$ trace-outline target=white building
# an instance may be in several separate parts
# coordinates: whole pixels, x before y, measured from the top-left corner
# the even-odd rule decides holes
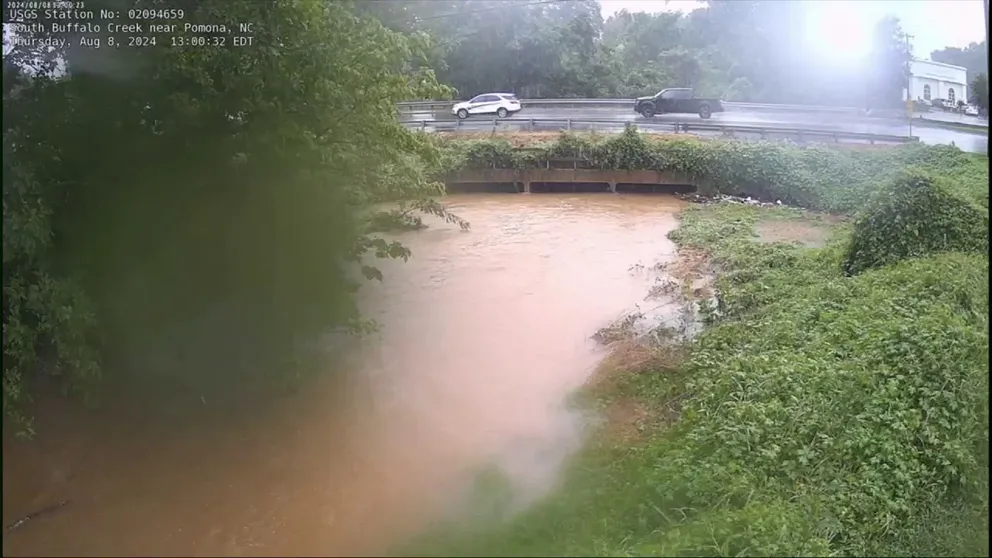
[[[924,60],[913,59],[910,64],[910,84],[909,99],[930,101],[937,99],[943,99],[956,105],[958,101],[968,102],[967,79],[967,70],[963,67]]]

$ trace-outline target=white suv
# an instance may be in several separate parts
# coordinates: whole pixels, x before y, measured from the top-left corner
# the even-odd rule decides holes
[[[464,119],[473,114],[490,114],[494,113],[501,118],[505,118],[521,109],[520,102],[514,94],[504,93],[491,93],[479,95],[468,101],[455,104],[452,109],[452,114],[457,116],[460,119]]]

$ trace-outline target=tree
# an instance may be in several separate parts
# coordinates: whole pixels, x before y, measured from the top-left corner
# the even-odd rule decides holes
[[[524,97],[633,96],[655,93],[662,88],[690,84],[702,94],[761,102],[808,104],[861,105],[869,101],[883,105],[899,103],[905,72],[905,47],[897,19],[891,18],[880,28],[873,59],[864,63],[841,65],[805,47],[806,5],[800,2],[711,0],[690,13],[672,12],[651,13],[620,11],[602,22],[599,5],[594,0],[575,0],[534,5],[486,0],[472,0],[458,3],[391,0],[364,3],[370,12],[379,13],[387,25],[407,33],[418,31],[430,33],[439,53],[430,63],[442,81],[456,88],[463,99],[481,92],[511,90]]]
[[[407,257],[405,248],[377,237],[373,224],[385,222],[372,209],[377,203],[400,200],[453,219],[430,198],[443,190],[425,166],[437,157],[432,142],[406,130],[397,120],[395,104],[404,99],[447,95],[430,69],[413,63],[426,57],[417,35],[394,32],[345,3],[304,0],[272,7],[246,0],[207,0],[192,7],[182,2],[188,23],[215,23],[222,11],[226,20],[258,22],[253,48],[173,47],[164,43],[140,49],[67,49],[53,53],[58,63],[32,72],[4,60],[4,266],[4,410],[13,415],[31,376],[56,374],[71,384],[97,376],[102,355],[119,364],[107,372],[149,374],[159,370],[198,388],[227,388],[283,370],[299,341],[331,328],[355,323],[353,268],[378,276],[364,256]],[[11,60],[37,61],[37,54],[7,44]]]
[[[868,90],[867,102],[869,107],[892,107],[900,105],[904,99],[902,93],[908,84],[909,72],[909,63],[911,55],[905,34],[897,18],[889,16],[882,19],[874,28],[872,49],[869,61],[871,70],[867,78]]]
[[[659,59],[663,67],[670,68],[671,74],[675,77],[676,81],[675,85],[683,87],[692,87],[697,85],[701,70],[701,65],[695,54],[681,48],[661,52]]]
[[[964,67],[967,71],[967,79],[970,81],[975,79],[978,74],[987,72],[988,64],[988,53],[985,41],[978,43],[970,43],[966,48],[950,47],[930,52],[930,58],[934,61]]]
[[[987,74],[981,73],[975,76],[970,86],[969,102],[987,112],[989,107],[989,95]]]

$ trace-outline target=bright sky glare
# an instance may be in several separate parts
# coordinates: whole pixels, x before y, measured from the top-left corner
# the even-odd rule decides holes
[[[831,49],[839,58],[850,60],[858,58],[867,48],[868,34],[874,23],[887,14],[894,15],[900,19],[904,30],[913,36],[911,40],[914,56],[927,60],[931,51],[949,46],[964,47],[970,43],[985,40],[984,12],[981,0],[804,0],[812,13],[808,29],[823,49]],[[688,11],[704,6],[702,2],[685,0],[600,0],[604,18],[623,9],[633,12]]]
[[[836,0],[827,2],[807,1],[806,19],[804,27],[804,36],[813,50],[825,58],[842,64],[861,61],[867,57],[871,50],[873,22],[866,17],[852,17],[852,12],[857,13],[853,2]]]

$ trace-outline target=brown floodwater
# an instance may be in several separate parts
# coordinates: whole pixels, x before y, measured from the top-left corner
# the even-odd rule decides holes
[[[383,327],[334,363],[349,370],[346,390],[326,379],[240,420],[192,422],[171,428],[116,418],[106,412],[83,413],[60,403],[39,414],[39,436],[32,443],[5,441],[3,460],[3,524],[65,500],[63,508],[29,521],[3,536],[3,555],[379,555],[440,519],[471,515],[466,503],[478,472],[496,466],[512,488],[513,502],[520,509],[552,489],[565,459],[581,445],[584,417],[565,408],[565,397],[586,380],[604,354],[589,336],[644,301],[653,278],[643,270],[673,258],[675,248],[665,235],[676,226],[683,203],[668,195],[453,195],[446,201],[454,212],[472,223],[470,232],[432,220],[427,230],[398,235],[414,252],[409,262],[384,262],[385,282],[366,286],[361,294],[363,310]]]

